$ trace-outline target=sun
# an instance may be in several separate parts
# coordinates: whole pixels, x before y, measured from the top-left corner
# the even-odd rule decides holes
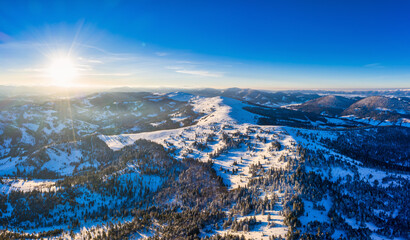
[[[76,67],[73,61],[70,57],[64,57],[59,56],[52,59],[47,71],[48,76],[52,79],[53,83],[51,84],[61,86],[68,87],[72,85],[74,79],[78,76],[78,72]]]

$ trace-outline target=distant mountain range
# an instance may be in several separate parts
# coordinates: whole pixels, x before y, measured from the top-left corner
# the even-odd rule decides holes
[[[371,112],[377,112],[378,115],[381,112],[390,112],[400,114],[409,114],[410,110],[410,105],[408,102],[401,100],[397,98],[393,98],[380,96],[371,96],[358,101],[353,104],[343,112],[343,115],[354,115],[358,117],[365,117]]]
[[[343,91],[317,90],[283,91],[268,91],[249,89],[234,88],[222,89],[204,88],[200,89],[152,88],[135,88],[127,87],[115,88],[102,91],[97,89],[82,89],[54,87],[0,86],[0,109],[7,109],[8,107],[21,105],[30,103],[33,99],[37,102],[46,102],[57,97],[61,98],[68,97],[85,97],[94,92],[105,93],[104,96],[100,95],[101,99],[95,99],[93,103],[97,105],[100,100],[103,104],[108,101],[114,100],[118,102],[127,101],[133,101],[143,95],[149,95],[151,91],[164,96],[165,98],[167,93],[183,93],[185,98],[190,99],[189,94],[196,96],[207,97],[215,97],[220,96],[240,100],[258,106],[273,108],[286,108],[299,111],[317,114],[322,116],[333,117],[343,117],[352,120],[358,120],[367,124],[376,125],[382,124],[395,125],[409,124],[409,113],[410,91],[406,89],[391,89]]]
[[[307,102],[300,105],[294,107],[294,109],[299,110],[306,112],[311,112],[319,114],[331,115],[332,116],[339,115],[347,108],[356,101],[353,99],[340,96],[329,95],[327,96],[326,96],[311,100]]]
[[[305,103],[291,107],[292,109],[319,114],[327,116],[339,116],[357,119],[366,119],[370,124],[393,123],[399,124],[405,122],[407,123],[410,115],[410,105],[407,98],[376,96],[372,96],[364,98],[355,97],[353,98],[348,98],[340,96],[328,95],[326,96],[311,100]]]

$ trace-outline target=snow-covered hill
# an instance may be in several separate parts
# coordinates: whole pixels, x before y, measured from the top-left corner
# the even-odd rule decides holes
[[[340,134],[344,134],[343,130],[337,131],[306,130],[288,127],[262,126],[256,125],[254,120],[259,116],[243,110],[244,104],[234,100],[218,97],[216,98],[202,98],[192,101],[194,110],[206,114],[196,125],[178,129],[134,134],[107,136],[103,135],[99,136],[112,150],[118,150],[140,139],[147,139],[162,145],[173,152],[176,159],[194,158],[204,162],[211,161],[218,175],[222,177],[225,184],[232,190],[248,186],[270,169],[288,169],[291,176],[294,170],[293,161],[300,161],[300,147],[302,146],[311,154],[315,153],[319,159],[304,160],[305,172],[312,171],[316,177],[334,184],[339,184],[356,175],[358,181],[373,185],[377,182],[386,187],[401,180],[410,181],[410,174],[389,174],[385,170],[375,169],[331,149],[322,141],[334,141]],[[278,197],[277,208],[259,213],[254,213],[257,223],[253,229],[248,231],[217,230],[213,233],[224,234],[243,235],[248,238],[267,239],[271,236],[285,235],[289,229],[284,222],[283,211],[283,204],[290,200],[290,196],[297,193],[297,185],[288,190],[257,188],[260,198],[269,197],[272,193]],[[330,221],[329,212],[335,209],[333,197],[325,190],[318,199],[314,196],[301,196],[306,210],[299,218],[305,232],[312,231],[308,226],[318,222],[320,226],[325,226]],[[337,238],[343,236],[352,237],[351,233],[345,231],[341,228],[333,232],[330,236]],[[353,229],[360,229],[359,223],[346,218],[346,225]],[[371,222],[363,224],[374,231],[380,229]],[[246,215],[238,215],[237,221],[246,219]],[[371,236],[376,239],[380,237],[379,233],[374,232]],[[360,195],[349,195],[355,199]]]
[[[9,231],[0,231],[0,237],[31,238],[43,236],[47,237],[84,238],[88,236],[115,239],[129,238],[136,239],[144,238],[185,239],[197,237],[208,239],[267,239],[300,237],[306,239],[315,237],[357,239],[407,238],[406,227],[409,222],[406,194],[409,189],[408,151],[403,149],[408,143],[409,129],[404,127],[376,127],[338,118],[333,118],[283,109],[271,109],[224,96],[203,97],[179,92],[164,94],[140,93],[100,93],[70,101],[73,119],[67,117],[64,103],[47,102],[42,105],[13,107],[1,115],[14,117],[4,120],[1,126],[0,193],[0,225],[8,227]],[[269,119],[278,125],[267,125]],[[17,116],[22,109],[27,109],[21,116]],[[388,143],[374,138],[389,139]],[[401,152],[387,154],[396,150]]]
[[[294,107],[295,109],[307,112],[313,112],[318,114],[327,115],[333,116],[338,115],[356,101],[353,99],[346,98],[341,96],[328,95],[326,96],[311,100],[302,104],[298,105]]]

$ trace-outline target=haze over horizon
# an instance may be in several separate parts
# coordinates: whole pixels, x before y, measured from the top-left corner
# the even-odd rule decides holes
[[[410,64],[409,56],[410,24],[410,4],[405,1],[398,1],[393,4],[386,1],[330,2],[279,1],[256,4],[241,1],[233,3],[212,1],[200,2],[180,1],[171,3],[166,1],[151,2],[147,1],[90,1],[86,3],[79,1],[22,1],[18,4],[4,1],[0,3],[0,85],[11,85],[75,87],[97,87],[110,88],[123,86],[136,87],[152,87],[159,86],[175,88],[228,88],[234,86],[242,88],[265,89],[320,89],[409,88]]]

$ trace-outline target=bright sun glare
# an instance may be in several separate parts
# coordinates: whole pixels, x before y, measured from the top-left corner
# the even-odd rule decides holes
[[[53,85],[57,85],[61,86],[68,87],[72,85],[72,82],[77,76],[78,75],[76,67],[73,62],[71,58],[67,57],[57,57],[52,59],[51,63],[47,70],[49,76],[53,81]]]

